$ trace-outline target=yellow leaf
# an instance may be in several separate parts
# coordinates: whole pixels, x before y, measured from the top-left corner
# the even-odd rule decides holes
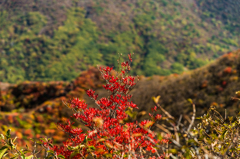
[[[98,143],[106,140],[103,138],[100,139],[96,142]]]
[[[188,101],[192,104],[193,104],[192,99],[189,98]]]
[[[134,133],[133,136],[138,137],[143,135],[140,133]]]
[[[123,120],[119,120],[119,123],[123,124],[125,122]]]
[[[107,142],[106,141],[105,145],[110,148],[113,148],[113,145],[111,143]]]
[[[239,95],[240,93],[240,91],[237,91],[236,94]]]
[[[103,123],[103,119],[99,117],[96,117],[92,120],[94,121],[97,128],[102,127]]]
[[[153,125],[154,123],[155,122],[151,121],[149,122],[145,125],[143,126],[146,128],[147,128]]]
[[[142,116],[146,114],[146,111],[142,111],[138,114],[141,115],[142,115]]]
[[[153,101],[157,104],[160,98],[160,96],[156,96],[158,97],[152,97]]]

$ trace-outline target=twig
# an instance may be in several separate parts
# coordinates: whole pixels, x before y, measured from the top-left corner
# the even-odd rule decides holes
[[[227,110],[225,108],[225,122],[227,118]]]
[[[172,116],[163,108],[157,103],[155,103],[168,117],[172,119],[174,119],[174,117]]]
[[[174,126],[174,130],[176,138],[176,141],[179,143],[180,140],[179,139],[178,131],[176,126]]]
[[[158,124],[156,124],[156,126],[166,132],[167,134],[171,134],[171,132],[162,126]]]
[[[193,114],[191,122],[188,128],[187,133],[188,134],[194,122],[196,114],[196,111],[195,104],[191,104],[193,105]]]
[[[177,130],[179,130],[179,126],[181,122],[182,118],[182,113],[179,118],[179,120],[177,126]]]

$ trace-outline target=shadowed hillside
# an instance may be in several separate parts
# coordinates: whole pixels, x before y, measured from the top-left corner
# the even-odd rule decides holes
[[[214,18],[221,21],[224,25],[225,23],[225,28],[236,34],[239,34],[240,28],[240,16],[239,18],[240,10],[240,1],[238,0],[220,0],[216,1],[208,0],[196,0],[202,15],[201,16],[205,19],[210,22],[213,21],[210,19]]]

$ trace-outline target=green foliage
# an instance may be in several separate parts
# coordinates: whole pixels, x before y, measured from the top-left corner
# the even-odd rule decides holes
[[[205,0],[197,0],[198,7],[200,8],[201,12],[201,16],[205,19],[215,18],[220,20],[224,25],[225,28],[231,32],[235,34],[239,34],[240,18],[239,20],[240,7],[239,2],[234,0],[221,0],[217,1]],[[216,20],[211,21],[214,23],[215,21]]]
[[[213,105],[209,110],[207,114],[204,114],[204,116],[199,118],[201,122],[197,127],[190,131],[190,132],[185,138],[187,142],[186,141],[185,151],[188,151],[192,153],[188,156],[194,157],[198,155],[202,157],[205,153],[206,154],[210,157],[211,156],[216,156],[220,157],[225,158],[239,157],[240,149],[239,150],[240,143],[238,139],[239,139],[239,129],[240,123],[239,121],[240,115],[239,113],[237,117],[229,117],[224,119],[216,110],[216,109]],[[184,154],[185,158],[189,155]]]
[[[184,70],[184,66],[181,64],[176,62],[172,64],[171,68],[172,68],[171,72],[179,74],[183,72]]]
[[[0,81],[14,83],[26,80],[33,81],[48,81],[59,80],[70,81],[77,77],[80,72],[85,70],[92,66],[100,65],[117,66],[116,61],[116,55],[121,52],[125,57],[129,52],[133,52],[138,56],[138,60],[132,64],[133,71],[129,72],[133,75],[140,74],[147,76],[158,75],[168,75],[172,73],[179,73],[183,71],[183,66],[186,70],[200,67],[208,63],[208,59],[212,59],[239,46],[239,36],[234,29],[225,29],[231,26],[233,20],[237,28],[238,22],[232,17],[229,22],[215,20],[218,6],[213,6],[215,3],[220,5],[224,0],[220,2],[211,3],[206,0],[198,0],[197,3],[203,11],[193,11],[192,5],[187,6],[180,1],[167,0],[157,1],[150,0],[133,3],[129,0],[121,1],[116,0],[112,1],[90,0],[89,4],[85,2],[80,3],[82,8],[76,6],[77,2],[73,0],[71,4],[66,4],[61,0],[57,3],[51,0],[46,3],[37,3],[32,0],[19,6],[15,6],[15,3],[10,0],[9,2],[0,6],[1,11],[0,18]],[[206,23],[206,17],[210,18],[210,23]],[[204,6],[209,9],[203,9]],[[231,11],[231,14],[236,14]]]
[[[39,33],[43,27],[47,24],[47,20],[45,16],[38,12],[29,12],[25,15],[21,15],[18,19],[18,27],[15,28],[14,32],[17,34],[26,34],[28,35],[37,34],[35,35],[39,34]],[[20,27],[20,26],[25,28],[23,31]]]
[[[17,144],[15,144],[15,142],[17,138],[16,136],[15,139],[13,139],[11,138],[10,129],[6,132],[6,135],[1,134],[1,138],[0,139],[3,140],[3,143],[0,143],[0,157],[1,159],[5,157],[5,156],[12,157],[12,159],[16,159],[20,157],[23,159],[27,159],[38,158],[35,155],[37,154],[34,154],[26,156],[27,153],[30,152],[31,152],[28,148],[27,146],[27,149],[23,149],[19,150],[17,148]]]

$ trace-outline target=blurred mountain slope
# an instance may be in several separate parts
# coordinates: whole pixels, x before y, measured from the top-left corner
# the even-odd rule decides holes
[[[213,12],[217,15],[217,6],[196,0],[157,0],[159,1],[151,0],[84,0],[61,0],[57,1],[51,0],[40,0],[36,1],[32,0],[5,0],[0,2],[0,58],[0,81],[13,83],[25,81],[70,81],[77,77],[80,72],[86,70],[92,66],[100,65],[117,66],[118,53],[122,53],[125,58],[129,52],[134,52],[136,56],[136,60],[132,66],[133,68],[132,75],[143,75],[147,76],[158,75],[168,75],[172,73],[178,73],[200,67],[208,63],[212,60],[229,51],[239,48],[239,34],[236,34],[238,29],[229,29],[228,24],[237,21],[233,18],[228,18],[229,16],[236,17],[235,13],[231,12],[224,18],[229,20],[227,24],[216,16],[206,17],[205,12],[202,8],[209,8],[209,12]],[[210,9],[215,8],[216,12]],[[235,6],[234,11],[239,6]],[[210,7],[202,7],[206,5]]]

